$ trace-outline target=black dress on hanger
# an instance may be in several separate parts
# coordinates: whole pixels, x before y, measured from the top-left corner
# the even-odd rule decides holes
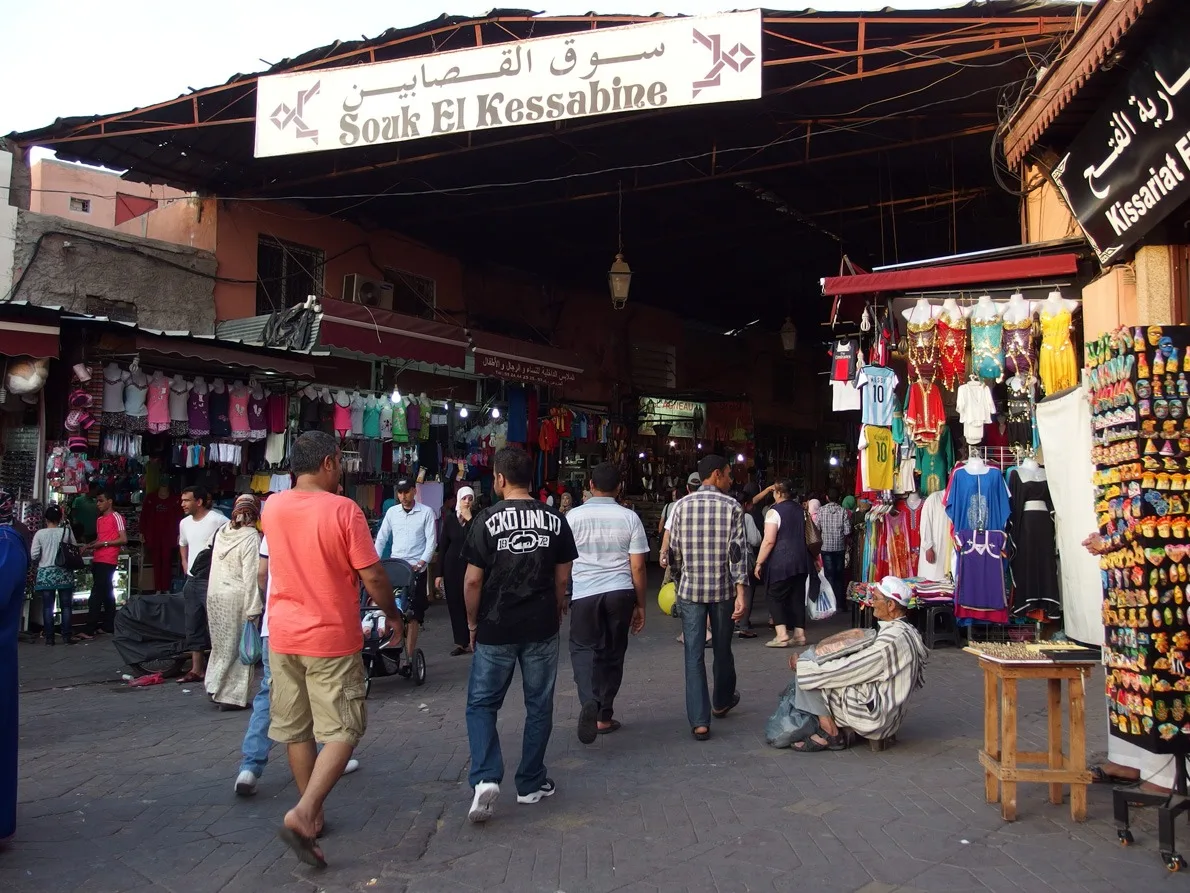
[[[1061,604],[1059,592],[1053,504],[1046,479],[1026,481],[1015,467],[1009,474],[1010,501],[1012,512],[1009,531],[1013,542],[1011,566],[1014,586],[1011,611],[1015,617],[1041,619],[1039,612],[1048,620],[1061,618]]]

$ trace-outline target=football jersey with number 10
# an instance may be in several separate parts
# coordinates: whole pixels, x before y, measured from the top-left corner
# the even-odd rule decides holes
[[[885,367],[867,365],[861,371],[856,385],[862,392],[862,423],[866,425],[875,425],[885,427],[892,427],[896,403],[895,389],[899,379],[893,370]]]

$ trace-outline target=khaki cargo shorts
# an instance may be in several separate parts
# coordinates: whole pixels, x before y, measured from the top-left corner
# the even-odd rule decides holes
[[[357,746],[366,729],[365,682],[362,660],[359,654],[337,657],[311,657],[270,652],[269,662],[272,679],[270,698],[270,738],[278,743],[292,744],[315,740],[320,743],[339,742]]]

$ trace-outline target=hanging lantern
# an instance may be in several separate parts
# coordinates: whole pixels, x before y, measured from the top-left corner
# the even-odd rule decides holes
[[[795,352],[797,344],[798,333],[797,328],[788,316],[780,330],[780,334],[783,348],[787,354],[791,354]]]
[[[629,293],[632,275],[629,265],[625,262],[622,254],[617,253],[608,273],[608,281],[614,310],[621,310],[625,308]]]

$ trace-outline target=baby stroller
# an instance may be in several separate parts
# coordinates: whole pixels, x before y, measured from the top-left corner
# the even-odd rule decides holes
[[[373,677],[399,675],[412,679],[418,687],[426,682],[426,663],[423,651],[418,648],[408,664],[402,665],[404,639],[394,640],[394,635],[382,610],[373,604],[361,584],[361,613],[364,641],[362,655],[365,673],[365,698],[369,694]],[[412,613],[407,591],[416,576],[411,566],[401,559],[383,559],[382,564],[386,572],[396,600],[398,609],[408,621]]]

